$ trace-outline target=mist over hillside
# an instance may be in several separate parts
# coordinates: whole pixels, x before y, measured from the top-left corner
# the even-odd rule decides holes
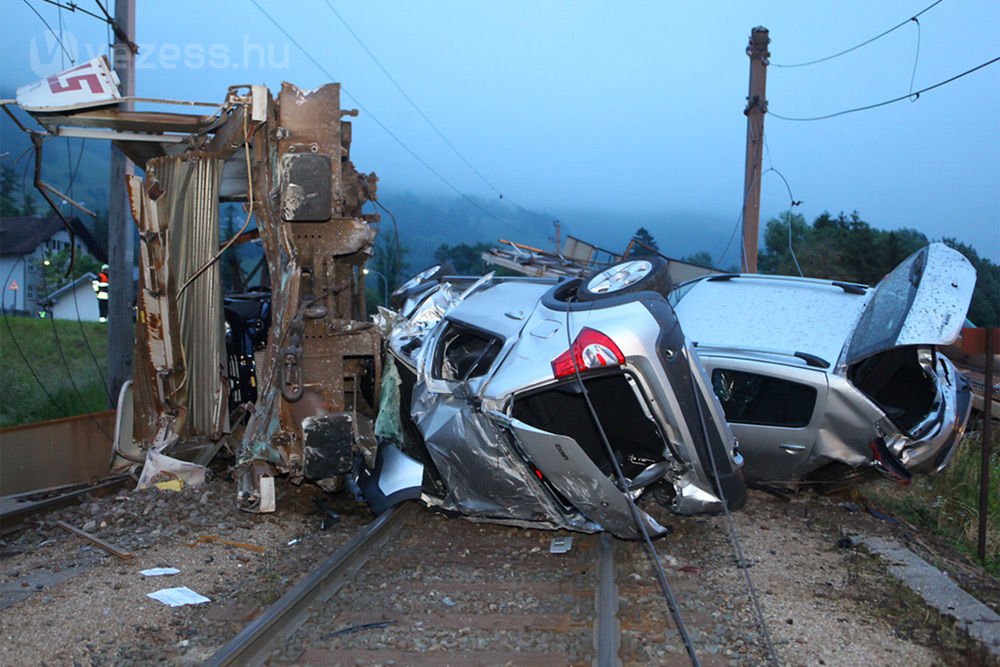
[[[404,273],[416,271],[433,263],[435,250],[442,245],[493,243],[503,239],[555,251],[555,220],[559,221],[562,240],[571,235],[618,254],[623,251],[634,233],[642,226],[652,234],[663,254],[679,259],[706,250],[720,268],[729,269],[738,266],[738,211],[736,206],[728,217],[704,211],[658,210],[634,210],[625,197],[617,209],[558,207],[535,209],[520,206],[512,200],[442,193],[419,192],[408,189],[405,183],[381,182],[378,199],[391,215],[369,203],[365,211],[381,213],[380,233],[394,234],[393,215],[405,253]],[[45,141],[43,155],[43,180],[97,212],[106,212],[110,145],[107,141],[56,138]],[[39,213],[47,214],[47,206],[32,186],[34,160],[29,137],[5,115],[0,115],[0,163],[14,168],[21,190],[32,195]],[[38,127],[27,114],[19,114],[27,128]]]

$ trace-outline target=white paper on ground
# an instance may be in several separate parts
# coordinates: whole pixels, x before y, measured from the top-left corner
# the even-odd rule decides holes
[[[146,596],[173,607],[187,605],[199,604],[210,602],[210,599],[201,595],[186,587],[162,589],[148,594]]]
[[[158,567],[140,571],[140,574],[144,576],[161,576],[174,575],[180,573],[179,569],[171,567]]]

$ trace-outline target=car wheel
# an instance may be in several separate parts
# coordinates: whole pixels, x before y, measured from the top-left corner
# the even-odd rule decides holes
[[[410,296],[423,291],[428,287],[437,282],[442,276],[451,274],[451,268],[446,264],[436,264],[422,270],[397,288],[391,295],[389,301],[391,307],[398,311]]]
[[[653,256],[625,260],[599,271],[584,279],[577,291],[577,298],[581,301],[590,301],[642,291],[653,291],[665,294],[669,292],[671,285],[667,262],[661,258]]]

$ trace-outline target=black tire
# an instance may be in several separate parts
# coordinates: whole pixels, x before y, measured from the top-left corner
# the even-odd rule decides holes
[[[452,274],[450,266],[443,263],[438,263],[430,266],[420,271],[397,288],[390,296],[389,303],[392,308],[398,311],[410,296],[426,291],[430,287],[438,283],[441,277]]]
[[[671,290],[672,284],[669,274],[668,263],[660,257],[652,256],[643,256],[623,260],[605,269],[599,270],[584,278],[577,290],[577,299],[584,302],[610,298],[642,291],[653,291],[665,295]]]

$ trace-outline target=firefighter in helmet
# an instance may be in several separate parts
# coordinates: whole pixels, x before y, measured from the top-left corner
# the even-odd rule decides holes
[[[96,294],[99,308],[99,322],[107,322],[108,312],[108,303],[109,295],[108,291],[109,283],[108,273],[109,265],[103,264],[99,273],[96,279],[92,281],[92,286]]]

